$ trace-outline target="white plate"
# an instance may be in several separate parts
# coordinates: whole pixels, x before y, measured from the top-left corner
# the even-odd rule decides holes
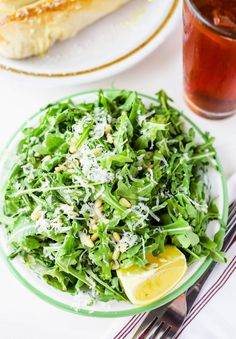
[[[11,269],[18,279],[30,290],[44,300],[52,304],[65,310],[84,315],[89,315],[99,317],[112,317],[127,316],[153,309],[162,305],[172,300],[189,288],[200,277],[211,262],[209,259],[203,259],[193,264],[189,267],[185,276],[175,289],[165,297],[150,305],[142,307],[137,307],[129,303],[112,301],[106,303],[102,302],[98,302],[91,306],[87,306],[88,296],[80,294],[74,296],[57,290],[44,282],[17,257],[11,261],[6,258],[11,251],[8,245],[7,237],[3,228],[0,224],[0,252],[6,260]],[[0,160],[0,169],[1,185],[3,186],[15,161],[15,153],[17,144],[21,140],[23,127],[31,127],[38,124],[39,117],[46,111],[42,110],[26,122],[18,131],[5,149]],[[209,177],[212,188],[212,196],[217,197],[216,201],[219,208],[222,224],[226,223],[228,207],[226,183],[222,167],[217,158],[219,172],[212,168],[209,172]],[[75,103],[93,101],[97,99],[97,91],[84,92],[70,97]],[[187,128],[192,127],[196,130],[196,140],[200,142],[203,140],[203,133],[187,118],[182,116]],[[209,236],[213,236],[219,228],[219,222],[211,222],[208,226],[207,232]],[[145,104],[149,105],[155,99],[140,94]],[[2,209],[3,199],[2,195],[3,190],[1,186],[0,211]]]
[[[53,47],[42,57],[36,57],[23,60],[13,60],[0,57],[0,69],[10,71],[18,75],[23,76],[34,77],[38,79],[47,79],[47,82],[58,84],[59,79],[64,85],[67,83],[85,83],[98,80],[118,73],[132,66],[136,63],[144,58],[163,42],[167,36],[175,26],[180,12],[181,4],[180,0],[133,0],[113,14],[109,15],[82,31],[75,37],[63,42],[59,42]]]

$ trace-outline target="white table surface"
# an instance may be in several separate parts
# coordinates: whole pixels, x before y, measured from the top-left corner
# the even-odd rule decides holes
[[[161,88],[165,89],[174,100],[179,108],[184,110],[199,126],[208,131],[216,137],[215,144],[224,167],[227,177],[236,171],[236,116],[222,121],[211,121],[203,119],[193,114],[184,105],[182,97],[181,36],[181,28],[177,28],[160,48],[138,65],[126,72],[112,78],[88,85],[55,88],[39,87],[29,80],[20,82],[0,72],[0,125],[1,149],[15,131],[30,115],[49,102],[70,94],[83,90],[101,88],[106,88],[113,85],[117,88],[125,88],[135,90],[149,94],[153,94]],[[0,261],[0,339],[51,339],[78,338],[95,339],[105,338],[105,334],[109,329],[109,319],[101,319],[96,321],[96,328],[93,327],[92,319],[71,314],[57,309],[41,300],[24,288],[8,270],[4,263]],[[79,327],[83,321],[83,330]]]

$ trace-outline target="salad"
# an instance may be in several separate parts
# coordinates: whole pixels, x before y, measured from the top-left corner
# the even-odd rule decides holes
[[[77,104],[70,100],[50,105],[36,127],[23,129],[24,136],[17,147],[17,161],[11,171],[5,188],[3,211],[1,221],[7,232],[12,249],[11,258],[19,256],[49,284],[59,290],[73,294],[77,294],[81,291],[90,295],[91,301],[128,300],[127,293],[121,277],[124,270],[132,273],[133,267],[144,269],[150,265],[149,258],[159,257],[167,249],[174,248],[183,255],[185,261],[189,264],[205,256],[209,256],[218,261],[225,261],[224,255],[218,248],[217,241],[225,235],[221,230],[211,240],[206,233],[208,222],[219,218],[217,207],[211,197],[208,176],[208,168],[215,165],[215,151],[213,147],[213,138],[206,133],[203,143],[196,143],[194,129],[186,130],[179,111],[172,107],[171,100],[163,90],[156,94],[156,103],[146,107],[137,93],[124,90],[107,92],[100,90],[96,101]]]

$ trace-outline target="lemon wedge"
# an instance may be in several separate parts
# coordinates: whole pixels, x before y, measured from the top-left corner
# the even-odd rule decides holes
[[[137,265],[134,265],[126,269],[121,269],[117,270],[117,274],[128,298],[135,305],[146,305],[155,301],[168,294],[180,281],[183,277],[187,269],[186,258],[182,252],[174,246],[165,246],[164,251],[157,256],[150,254],[147,255],[148,264],[143,268]]]

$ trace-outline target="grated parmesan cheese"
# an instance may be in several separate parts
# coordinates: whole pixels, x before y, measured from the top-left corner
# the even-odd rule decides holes
[[[55,210],[55,214],[59,214],[61,211],[67,216],[68,216],[69,219],[76,219],[78,215],[78,213],[74,211],[74,207],[71,205],[65,204],[61,204],[60,207]]]
[[[102,167],[98,162],[97,158],[87,144],[83,144],[76,154],[76,155],[80,160],[80,164],[82,171],[82,172],[86,179],[93,182],[97,183],[98,182],[102,184],[103,183],[107,183],[111,182],[114,178],[114,174],[103,168]]]
[[[138,239],[137,235],[135,235],[130,232],[124,232],[123,236],[122,237],[118,242],[118,247],[121,248],[125,246],[127,250],[128,249],[132,247],[136,244]]]

